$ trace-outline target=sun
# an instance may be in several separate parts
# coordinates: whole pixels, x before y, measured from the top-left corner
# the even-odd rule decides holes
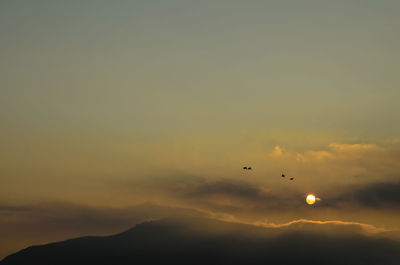
[[[316,198],[315,195],[311,194],[308,194],[306,198],[306,200],[307,204],[311,205],[315,203],[316,202]]]

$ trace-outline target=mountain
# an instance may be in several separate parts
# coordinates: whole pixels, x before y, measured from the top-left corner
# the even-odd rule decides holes
[[[252,264],[288,264],[361,265],[400,265],[400,243],[392,240],[367,236],[359,232],[349,233],[316,233],[298,229],[288,229],[264,228],[248,225],[224,222],[206,219],[195,219],[175,220],[169,219],[142,223],[129,230],[116,235],[101,237],[84,237],[43,245],[29,247],[7,257],[1,261],[0,265],[27,264],[55,265],[72,264],[76,265],[85,264]]]

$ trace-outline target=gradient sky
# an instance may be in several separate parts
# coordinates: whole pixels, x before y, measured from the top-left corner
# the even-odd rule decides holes
[[[125,207],[145,203],[193,208],[237,220],[286,222],[303,218],[360,222],[395,229],[399,220],[400,198],[396,195],[400,188],[400,103],[399,75],[400,63],[400,1],[377,1],[180,1],[176,0],[126,1],[10,1],[0,2],[0,215],[29,219],[19,207],[47,203],[70,203],[78,207]],[[310,191],[321,197],[320,210],[310,211],[299,204]],[[279,176],[283,172],[296,178],[294,182],[283,182]],[[253,165],[253,172],[242,172],[242,165]],[[47,212],[33,207],[30,212]],[[12,217],[3,226],[12,226]],[[45,222],[38,221],[37,226],[45,226]]]

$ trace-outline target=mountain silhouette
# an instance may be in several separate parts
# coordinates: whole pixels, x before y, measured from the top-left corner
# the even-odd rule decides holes
[[[60,265],[67,264],[205,264],[290,264],[359,265],[391,265],[400,264],[400,243],[389,239],[370,237],[357,232],[351,233],[312,233],[295,229],[287,229],[265,228],[242,224],[232,223],[206,219],[195,219],[175,220],[169,219],[142,223],[122,233],[110,236],[98,237],[84,237],[43,245],[29,247],[7,257],[0,262],[1,265],[22,264]]]

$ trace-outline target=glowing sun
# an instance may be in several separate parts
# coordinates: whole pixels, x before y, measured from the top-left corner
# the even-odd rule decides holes
[[[315,195],[311,194],[308,194],[306,198],[306,200],[307,204],[311,205],[315,203],[316,202],[316,198]]]

